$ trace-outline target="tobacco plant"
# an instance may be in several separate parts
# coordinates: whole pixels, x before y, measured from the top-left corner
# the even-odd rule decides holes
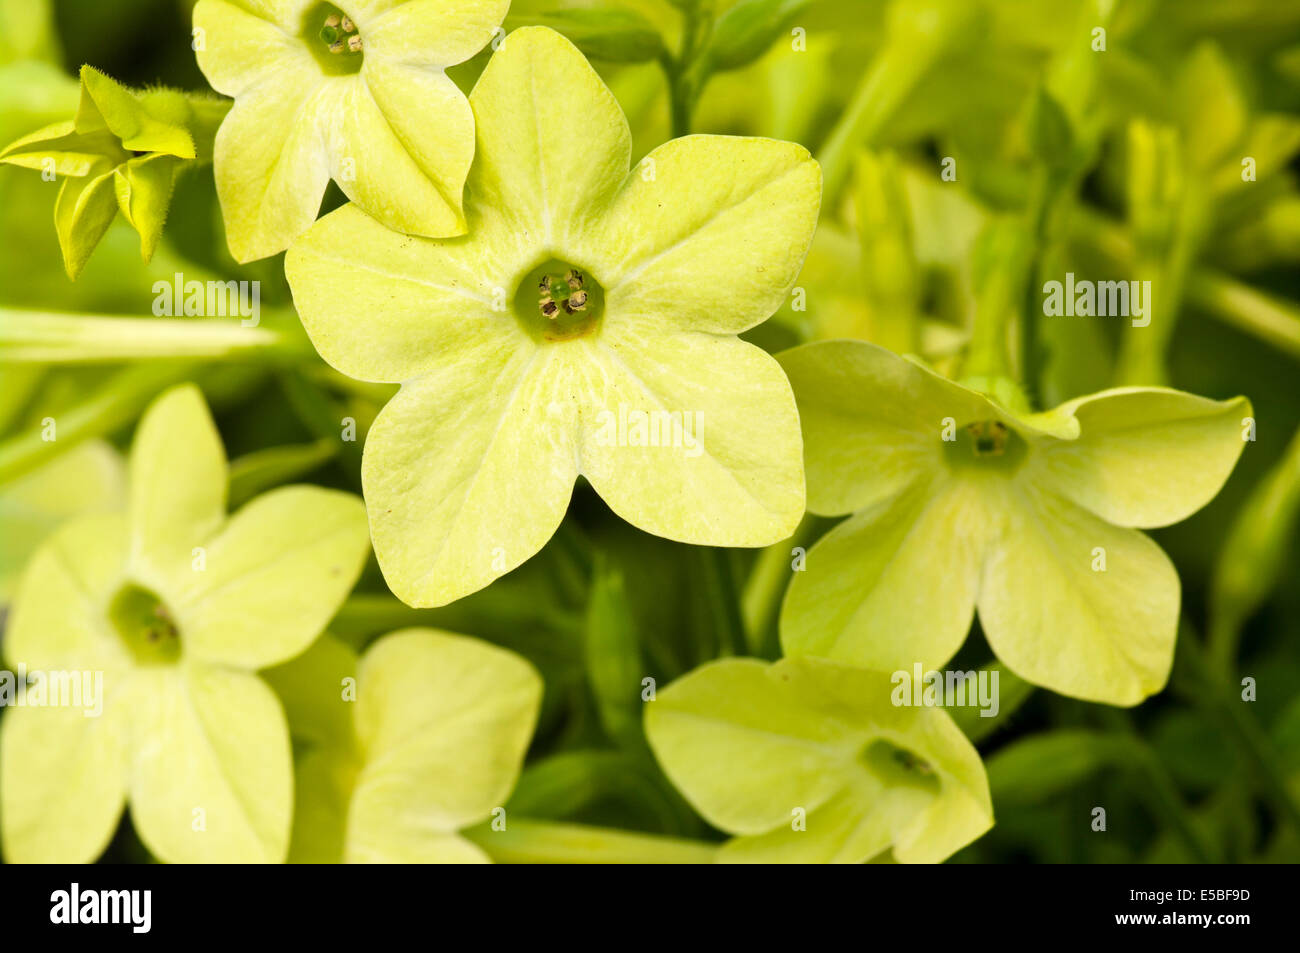
[[[992,862],[1293,861],[1300,857],[1300,556],[1290,544],[1300,503],[1300,4],[1271,0],[342,0],[0,0],[0,853],[7,862]]]

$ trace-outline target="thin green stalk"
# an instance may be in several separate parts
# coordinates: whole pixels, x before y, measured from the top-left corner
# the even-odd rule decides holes
[[[77,364],[168,359],[234,360],[293,358],[308,356],[312,351],[303,340],[267,326],[245,327],[232,320],[179,318],[131,318],[103,315],[87,315],[0,308],[0,364]]]
[[[1300,360],[1300,309],[1229,277],[1209,270],[1199,270],[1187,279],[1187,297],[1189,302],[1219,320],[1261,339]]]
[[[634,833],[599,827],[555,822],[507,818],[506,829],[497,831],[492,829],[489,821],[461,833],[483,849],[497,863],[592,864],[705,864],[714,862],[718,848],[708,843],[666,836]]]
[[[750,656],[765,657],[770,642],[769,635],[776,626],[780,606],[793,572],[793,550],[797,547],[807,549],[815,533],[818,522],[816,517],[806,514],[791,537],[760,551],[745,583],[741,599],[741,612],[747,648]]]
[[[730,656],[744,654],[746,650],[745,628],[740,612],[738,594],[728,551],[717,547],[695,547],[695,551],[708,622],[717,637],[720,656]]]
[[[695,106],[707,76],[708,64],[700,54],[705,45],[712,26],[711,10],[703,14],[696,5],[686,9],[681,49],[676,58],[666,52],[660,61],[665,74],[669,90],[672,137],[677,138],[690,134]]]

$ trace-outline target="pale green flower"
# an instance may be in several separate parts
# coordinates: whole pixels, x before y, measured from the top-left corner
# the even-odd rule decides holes
[[[1032,683],[1083,699],[1132,706],[1165,685],[1172,660],[1179,609],[1179,579],[1161,548],[1136,529],[1168,525],[1188,517],[1216,495],[1241,455],[1251,405],[1244,397],[1220,402],[1169,389],[1125,387],[1071,400],[1048,412],[1031,414],[939,376],[926,368],[866,342],[833,341],[802,346],[780,355],[799,400],[809,476],[809,510],[822,515],[853,514],[808,551],[806,571],[795,574],[781,612],[782,641],[787,654],[823,656],[886,671],[909,669],[916,662],[937,670],[952,658],[967,636],[976,606],[990,646],[1009,669]]]
[[[580,473],[622,519],[657,535],[695,544],[757,547],[787,537],[804,511],[801,445],[792,393],[773,358],[735,336],[770,316],[792,287],[809,244],[819,207],[820,171],[802,146],[772,140],[694,135],[656,149],[629,174],[629,126],[613,97],[573,45],[549,28],[526,28],[509,35],[471,94],[478,134],[477,158],[467,186],[470,235],[440,242],[397,235],[353,205],[326,216],[291,249],[285,266],[304,325],[324,360],[352,378],[403,384],[370,429],[361,470],[376,553],[391,590],[412,605],[441,605],[480,588],[535,554],[558,527]]]
[[[487,861],[483,851],[456,832],[486,820],[505,803],[516,782],[537,719],[543,685],[535,669],[522,657],[479,640],[429,629],[407,629],[379,638],[359,661],[350,648],[326,635],[301,657],[265,674],[285,703],[295,744],[301,752],[296,765],[296,800],[291,862],[458,863]]]
[[[310,0],[199,0],[194,11],[198,63],[214,89],[237,100],[217,136],[215,171],[231,252],[241,262],[278,254],[314,221],[331,177],[348,197],[390,228],[410,234],[442,237],[465,232],[461,193],[474,153],[474,120],[465,97],[443,70],[472,56],[492,39],[508,8],[510,0],[342,0],[338,5]]]
[[[40,545],[57,527],[68,519],[88,513],[121,508],[125,497],[125,470],[120,454],[103,440],[92,440],[78,445],[31,472],[0,486],[0,608],[7,605],[16,589],[23,567]]]
[[[736,836],[718,853],[721,861],[775,863],[940,862],[991,828],[993,815],[986,775],[976,750],[941,708],[894,706],[895,687],[887,675],[814,659],[786,659],[769,665],[754,659],[728,659],[709,663],[668,686],[645,710],[646,737],[669,778],[710,823]]]
[[[63,524],[32,558],[15,597],[3,647],[8,668],[99,682],[77,705],[12,707],[0,723],[0,823],[6,860],[18,862],[84,862],[96,859],[111,838],[128,798],[136,831],[155,856],[170,862],[283,861],[288,847],[292,790],[289,738],[280,702],[254,670],[292,658],[314,641],[353,585],[368,551],[363,506],[353,495],[304,485],[268,492],[226,518],[227,465],[220,441],[198,389],[188,385],[168,391],[151,406],[139,424],[129,466],[128,511],[88,516]]]
[[[168,212],[176,177],[186,165],[211,156],[213,132],[229,108],[227,102],[187,95],[171,89],[130,90],[89,66],[81,68],[81,96],[75,119],[43,127],[0,150],[0,162],[65,177],[55,207],[55,224],[67,274],[75,280],[119,211],[140,236],[142,257],[147,263],[155,252]]]

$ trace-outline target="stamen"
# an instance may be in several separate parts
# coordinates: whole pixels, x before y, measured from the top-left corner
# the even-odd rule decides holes
[[[363,47],[362,38],[359,36],[352,36],[348,38],[347,45],[349,50],[354,53],[362,51]]]
[[[345,33],[352,33],[356,31],[355,25],[351,19],[345,15],[342,18],[341,24],[342,28]]]
[[[972,436],[976,455],[1002,455],[1006,448],[1008,430],[1005,425],[998,421],[982,421],[968,426],[968,430]]]

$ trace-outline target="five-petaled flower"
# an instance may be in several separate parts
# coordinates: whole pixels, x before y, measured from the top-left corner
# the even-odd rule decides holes
[[[216,138],[215,172],[231,253],[242,262],[280,253],[314,221],[331,177],[349,198],[390,228],[410,234],[442,237],[465,232],[461,193],[474,153],[474,121],[466,98],[444,71],[487,45],[508,9],[509,0],[342,0],[337,4],[305,0],[199,0],[194,11],[198,63],[214,89],[237,100]]]
[[[141,419],[130,458],[128,511],[86,516],[65,524],[33,555],[14,601],[3,648],[8,664],[45,675],[95,673],[103,678],[98,718],[70,705],[13,708],[0,723],[0,818],[6,859],[18,862],[88,862],[109,843],[128,797],[135,829],[152,854],[167,862],[280,862],[288,850],[292,793],[291,750],[281,703],[255,670],[295,657],[317,637],[357,579],[368,551],[364,507],[352,494],[308,486],[283,487],[260,496],[226,518],[227,465],[218,434],[198,389],[186,384],[162,395]]]
[[[441,605],[478,589],[538,552],[558,526],[581,473],[619,516],[649,532],[693,544],[764,546],[788,536],[802,516],[804,499],[801,442],[791,387],[774,358],[735,335],[768,318],[791,290],[811,239],[820,203],[820,169],[801,146],[773,140],[691,135],[657,148],[630,172],[629,126],[615,99],[575,47],[549,28],[525,28],[509,35],[470,95],[477,128],[477,154],[467,187],[468,236],[438,241],[397,235],[354,205],[325,216],[290,251],[285,265],[302,321],[321,356],[341,372],[362,380],[403,383],[368,433],[362,475],[375,549],[389,587],[410,605]],[[608,440],[608,420],[617,413],[656,423],[659,439]],[[554,133],[556,116],[581,117],[583,137]]]
[[[822,515],[854,514],[826,535],[808,554],[808,570],[794,576],[781,612],[781,635],[786,654],[827,657],[884,671],[944,665],[965,641],[977,605],[983,630],[999,659],[1024,679],[1069,696],[1130,706],[1164,687],[1170,669],[1178,620],[1180,580],[1161,547],[1136,529],[1164,526],[1186,518],[1216,496],[1243,449],[1243,423],[1252,411],[1245,397],[1220,402],[1165,388],[1119,388],[1068,401],[1049,412],[1026,414],[865,341],[827,341],[802,346],[779,355],[799,398],[809,477],[809,510]]]
[[[755,659],[725,659],[708,663],[668,686],[645,712],[646,736],[666,774],[706,820],[736,836],[719,850],[720,861],[772,863],[858,863],[874,859],[923,864],[942,861],[992,827],[993,813],[987,778],[977,752],[945,710],[893,706],[891,679],[883,674],[819,659],[784,659],[769,665]]]

